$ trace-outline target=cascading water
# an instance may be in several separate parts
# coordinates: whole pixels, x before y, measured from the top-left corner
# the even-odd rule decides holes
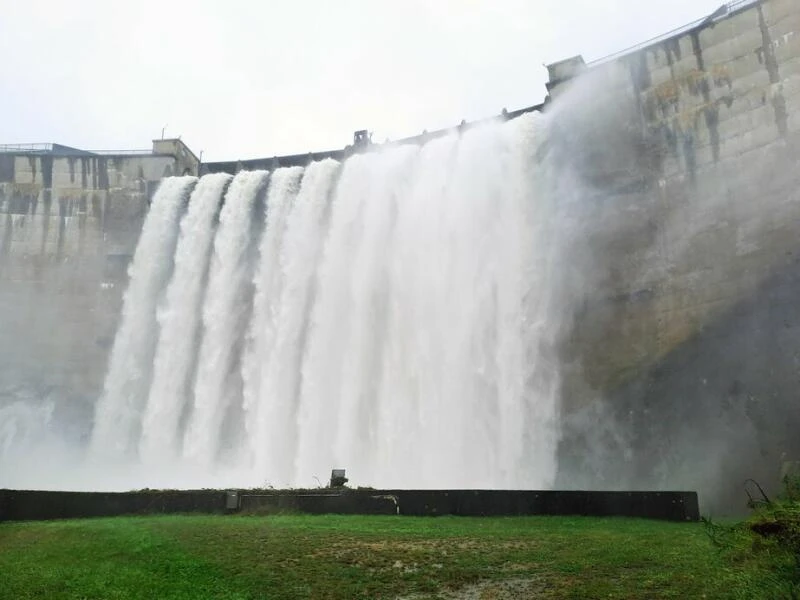
[[[131,281],[95,429],[93,448],[139,449],[141,460],[156,467],[159,457],[201,469],[196,485],[220,485],[221,466],[235,463],[237,485],[312,485],[333,467],[345,466],[354,483],[390,487],[550,487],[555,476],[559,382],[552,355],[560,313],[551,279],[553,234],[547,223],[553,209],[546,166],[539,160],[542,116],[527,115],[505,123],[492,123],[416,146],[385,148],[351,157],[343,164],[330,160],[272,172],[239,173],[227,189],[226,176],[207,175],[198,183],[181,224],[172,277],[159,311],[155,311],[172,268],[179,214],[190,181],[168,178],[158,192],[131,269]],[[225,193],[218,226],[213,219]]]
[[[404,178],[414,167],[420,149],[410,146],[386,153],[353,157],[345,166],[337,188],[324,258],[319,278],[319,296],[312,315],[315,334],[311,338],[305,366],[300,416],[298,423],[299,445],[297,468],[303,471],[330,460],[329,455],[349,457],[351,467],[371,481],[366,461],[375,446],[375,413],[381,397],[378,387],[382,373],[380,362],[385,334],[386,301],[389,296],[389,245],[392,241],[392,220],[397,211],[396,200],[404,195]],[[311,437],[318,437],[319,444],[307,445]]]
[[[270,481],[281,484],[290,484],[293,473],[292,458],[296,453],[298,433],[295,423],[302,376],[302,361],[309,323],[309,309],[314,291],[314,278],[324,237],[324,223],[329,194],[339,165],[335,161],[328,160],[308,166],[300,190],[286,219],[286,228],[279,254],[279,265],[285,276],[278,302],[273,340],[274,346],[269,360],[261,363],[261,377],[258,406],[255,414],[259,428],[251,444],[254,448],[257,471],[270,474]]]
[[[210,465],[216,457],[220,442],[223,424],[233,400],[235,386],[232,381],[233,372],[238,363],[237,350],[246,330],[247,318],[246,304],[250,292],[248,285],[253,276],[251,254],[254,246],[252,232],[254,207],[259,191],[263,189],[267,178],[267,172],[242,172],[235,178],[227,192],[214,245],[206,297],[202,312],[204,335],[199,353],[193,403],[184,439],[183,454],[189,460]]]
[[[299,167],[278,170],[272,175],[266,205],[264,228],[259,250],[260,264],[255,281],[255,295],[252,320],[248,334],[247,345],[243,359],[243,406],[246,416],[245,424],[249,441],[254,442],[262,438],[267,426],[265,410],[259,414],[262,365],[269,364],[275,343],[284,279],[280,259],[287,218],[299,190],[303,169]],[[263,444],[256,444],[251,447],[252,459],[258,460],[259,464],[264,462]]]
[[[141,236],[129,272],[130,283],[124,298],[121,323],[116,335],[102,397],[97,404],[91,448],[96,455],[106,457],[112,456],[125,457],[138,445],[142,411],[147,398],[158,331],[156,307],[172,271],[173,259],[178,236],[178,220],[187,198],[197,180],[193,177],[167,178],[156,193],[144,224]]]
[[[200,317],[209,258],[214,238],[214,222],[223,193],[231,178],[228,174],[218,174],[202,178],[191,196],[188,211],[181,221],[180,234],[176,252],[174,273],[167,289],[164,304],[159,309],[157,315],[160,332],[154,363],[153,378],[142,422],[140,453],[144,461],[154,464],[175,456],[179,443],[179,423],[187,401],[200,330]]]

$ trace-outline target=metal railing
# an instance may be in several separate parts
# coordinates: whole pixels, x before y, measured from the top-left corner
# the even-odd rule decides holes
[[[84,156],[107,156],[116,155],[120,156],[139,155],[149,155],[154,153],[151,149],[122,149],[100,150],[82,150],[69,147],[65,147],[52,143],[29,143],[25,144],[0,144],[0,153],[39,154],[52,154],[60,156],[73,156],[77,157]]]
[[[92,150],[86,151],[91,154],[104,155],[148,155],[153,153],[152,149],[124,149],[120,150]]]
[[[728,11],[726,12],[731,13],[736,11],[747,6],[758,4],[762,0],[733,0],[726,4]]]
[[[27,144],[0,144],[0,153],[12,153],[16,152],[35,153],[33,152],[42,153],[51,152],[53,148],[53,143],[29,143]]]
[[[759,4],[763,0],[733,0],[722,5],[715,11],[707,16],[696,20],[686,25],[679,27],[668,32],[640,43],[636,45],[592,61],[586,64],[588,66],[596,66],[633,53],[687,33],[701,25],[713,23],[725,18],[735,12],[753,5]]]

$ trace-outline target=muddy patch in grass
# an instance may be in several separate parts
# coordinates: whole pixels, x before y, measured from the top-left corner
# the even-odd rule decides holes
[[[521,598],[532,599],[543,597],[547,590],[547,584],[539,578],[517,578],[509,580],[493,581],[484,581],[455,590],[447,590],[432,594],[415,594],[398,597],[396,600],[517,600]]]

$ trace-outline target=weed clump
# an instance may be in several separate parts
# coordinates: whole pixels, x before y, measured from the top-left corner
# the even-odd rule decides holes
[[[743,522],[733,525],[720,524],[704,517],[703,521],[709,540],[733,562],[740,565],[746,564],[757,566],[764,574],[762,593],[769,593],[763,597],[790,598],[800,598],[800,478],[787,476],[784,480],[784,491],[776,500],[751,501],[752,515]]]
[[[787,476],[784,480],[784,493],[777,501],[761,504],[747,522],[750,530],[765,540],[773,543],[781,549],[793,555],[796,563],[798,580],[800,580],[800,478]]]

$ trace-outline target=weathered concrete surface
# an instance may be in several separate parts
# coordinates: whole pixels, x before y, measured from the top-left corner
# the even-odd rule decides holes
[[[800,295],[800,4],[792,0],[767,0],[708,26],[700,26],[675,38],[590,70],[553,104],[583,102],[593,80],[616,82],[590,114],[600,122],[611,113],[610,122],[581,137],[590,146],[569,159],[596,194],[598,203],[584,213],[588,234],[583,255],[587,286],[565,345],[565,429],[561,455],[562,483],[580,486],[652,487],[666,483],[706,491],[701,497],[714,507],[745,499],[740,486],[747,476],[775,485],[783,458],[800,454],[800,401],[796,389],[800,374],[800,316],[793,300]],[[564,121],[585,128],[587,116],[565,114]],[[635,184],[624,194],[619,191],[620,182]]]
[[[178,140],[156,140],[153,154],[97,155],[56,145],[48,152],[18,150],[0,153],[0,408],[21,400],[32,405],[52,403],[56,410],[52,418],[78,439],[85,434],[91,423],[92,406],[102,386],[108,351],[112,342],[127,276],[126,267],[136,245],[149,200],[162,177],[198,168],[197,158]]]

